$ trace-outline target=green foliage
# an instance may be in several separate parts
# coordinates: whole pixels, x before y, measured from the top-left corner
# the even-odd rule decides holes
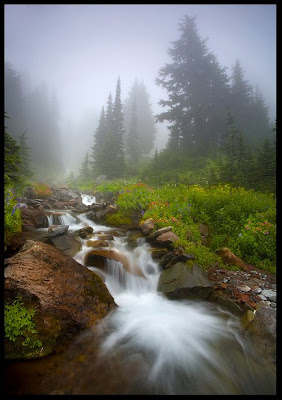
[[[6,336],[10,341],[15,342],[18,337],[22,338],[22,346],[28,346],[31,348],[38,348],[42,346],[42,342],[32,335],[37,335],[37,331],[35,328],[35,324],[32,319],[35,313],[35,309],[27,310],[22,302],[19,297],[10,304],[5,304],[4,313],[5,338]]]
[[[175,184],[167,183],[157,187],[153,187],[140,183],[130,183],[123,180],[110,182],[103,182],[99,187],[99,191],[113,191],[118,193],[117,202],[119,213],[118,217],[119,221],[123,217],[129,217],[134,210],[140,211],[143,216],[141,222],[152,217],[158,228],[170,225],[180,239],[180,243],[186,252],[194,252],[198,263],[209,265],[219,260],[214,251],[218,248],[226,246],[246,262],[252,263],[262,268],[273,269],[275,265],[276,231],[275,221],[276,217],[276,202],[273,195],[259,192],[229,185],[220,185],[208,186]],[[200,224],[208,224],[209,238],[207,246],[201,246],[201,235],[199,229]],[[254,228],[249,230],[245,228],[247,222]],[[269,231],[259,231],[267,225]]]
[[[244,227],[235,239],[233,239],[232,244],[233,248],[236,249],[237,254],[242,257],[248,262],[257,264],[258,267],[262,267],[264,269],[269,269],[272,273],[275,269],[276,259],[276,225],[273,213],[260,213],[258,212],[253,215],[251,214],[243,221]]]
[[[10,182],[16,182],[19,180],[20,166],[21,162],[20,147],[17,143],[8,132],[6,126],[4,129],[4,147],[5,145],[4,152],[5,150],[4,157],[4,170],[5,174]]]
[[[126,216],[122,213],[119,212],[111,215],[106,215],[106,220],[108,224],[117,227],[123,225],[128,225],[132,223],[132,221],[130,217],[128,216]]]
[[[22,228],[22,219],[20,209],[21,204],[19,203],[17,195],[15,189],[11,187],[5,187],[4,196],[4,250],[6,250],[9,243],[10,239],[20,233]]]
[[[133,177],[129,179],[120,179],[110,180],[112,181],[105,180],[95,187],[95,190],[103,193],[106,192],[114,192],[112,193],[117,194],[121,191],[128,185],[134,184],[138,182],[136,178]]]

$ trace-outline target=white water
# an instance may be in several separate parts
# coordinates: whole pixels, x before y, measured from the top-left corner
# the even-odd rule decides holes
[[[254,350],[251,343],[247,343],[242,334],[239,320],[232,315],[207,302],[186,301],[171,301],[157,291],[160,269],[158,265],[151,257],[148,244],[141,242],[133,251],[126,248],[126,237],[116,237],[109,244],[124,253],[132,264],[137,264],[144,274],[146,279],[125,271],[120,262],[109,260],[106,273],[94,267],[88,267],[102,277],[118,307],[97,326],[83,334],[70,349],[67,358],[67,371],[64,376],[67,382],[70,369],[77,368],[77,377],[72,373],[70,380],[72,388],[71,394],[230,394],[275,394],[275,373]],[[82,213],[75,222],[67,212],[62,220],[69,225],[71,229],[78,229],[87,224],[94,229],[94,239],[97,232],[111,230],[111,228],[99,225],[89,220]],[[86,241],[82,239],[82,248],[74,258],[84,266],[84,256],[92,249],[85,245]],[[70,364],[70,360],[76,359],[78,351],[86,359],[85,363],[79,366]],[[92,356],[91,349],[98,342],[98,355]]]
[[[83,194],[81,195],[82,199],[82,203],[86,205],[91,205],[92,203],[96,203],[96,197],[92,195]]]

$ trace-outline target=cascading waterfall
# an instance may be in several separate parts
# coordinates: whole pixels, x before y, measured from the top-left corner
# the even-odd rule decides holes
[[[118,307],[112,312],[98,325],[82,334],[68,350],[62,382],[56,378],[56,385],[65,386],[67,381],[69,394],[177,394],[275,394],[275,371],[254,349],[252,345],[242,334],[239,319],[215,305],[204,301],[180,300],[169,300],[157,290],[160,269],[158,263],[153,260],[149,251],[149,245],[142,240],[134,250],[127,248],[126,236],[117,236],[109,245],[121,252],[127,259],[130,265],[137,265],[142,272],[143,277],[126,271],[120,262],[108,259],[106,271],[102,271],[95,267],[88,267],[101,276],[113,297]],[[70,228],[82,227],[86,222],[97,232],[111,229],[88,220],[84,214],[78,216],[79,222],[71,223]],[[82,240],[82,248],[74,258],[83,265],[85,256],[91,249],[86,244],[86,240]],[[73,363],[77,358],[85,360],[78,365]]]

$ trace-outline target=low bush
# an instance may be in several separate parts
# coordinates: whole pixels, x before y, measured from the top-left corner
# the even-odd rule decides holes
[[[4,191],[4,250],[6,250],[9,243],[10,239],[20,233],[22,229],[22,219],[20,209],[22,205],[21,204],[14,188],[6,187]]]
[[[273,194],[268,194],[229,185],[218,184],[210,187],[206,186],[177,184],[168,183],[155,187],[139,182],[127,182],[122,180],[100,184],[99,191],[118,191],[117,203],[120,215],[128,216],[134,209],[142,213],[142,222],[149,218],[153,218],[158,229],[171,224],[174,231],[179,237],[183,246],[187,251],[191,251],[191,245],[200,259],[209,263],[208,258],[215,261],[214,250],[220,247],[227,247],[246,262],[268,270],[275,271],[276,227],[276,202]],[[209,231],[208,247],[201,246],[201,236],[199,230],[199,224],[207,224]],[[246,229],[247,225],[251,229]]]

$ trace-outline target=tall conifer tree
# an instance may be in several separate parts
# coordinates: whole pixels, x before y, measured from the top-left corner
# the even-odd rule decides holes
[[[157,116],[158,122],[169,121],[170,136],[168,144],[173,150],[184,150],[187,155],[202,155],[215,152],[217,132],[224,129],[224,110],[229,92],[227,75],[224,68],[220,67],[214,55],[206,46],[206,40],[202,40],[198,33],[194,17],[185,16],[180,24],[181,38],[173,43],[173,47],[167,50],[173,61],[160,69],[156,83],[168,91],[168,100],[160,100],[159,104],[163,107],[168,107],[166,111]]]

